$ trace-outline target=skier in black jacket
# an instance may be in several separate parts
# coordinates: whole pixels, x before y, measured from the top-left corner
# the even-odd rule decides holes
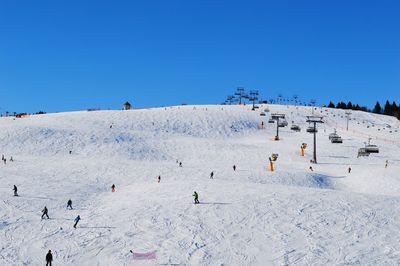
[[[67,203],[67,209],[68,207],[72,210],[73,209],[72,206],[72,201],[70,198]]]
[[[42,209],[42,213],[43,213],[41,217],[43,220],[44,216],[47,216],[48,219],[50,219],[48,215],[48,210],[46,206],[45,206],[43,210]]]
[[[52,264],[53,259],[52,255],[51,250],[49,250],[46,256],[46,266],[51,266]]]

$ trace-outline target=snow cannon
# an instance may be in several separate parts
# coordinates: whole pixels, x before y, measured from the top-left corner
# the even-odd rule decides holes
[[[271,161],[277,161],[277,160],[279,156],[278,154],[273,153],[270,158],[273,160]]]
[[[270,158],[269,156],[269,169],[272,173],[275,169],[274,168],[274,166],[273,162],[277,161],[277,160],[279,156],[278,154],[272,154]]]
[[[305,152],[306,147],[307,149],[307,144],[306,143],[302,143],[301,147],[300,148],[300,155],[303,156],[304,156]]]

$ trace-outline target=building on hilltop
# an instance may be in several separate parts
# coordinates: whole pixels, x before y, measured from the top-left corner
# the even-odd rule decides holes
[[[128,110],[132,109],[132,106],[131,105],[128,101],[124,103],[123,106],[123,110]]]

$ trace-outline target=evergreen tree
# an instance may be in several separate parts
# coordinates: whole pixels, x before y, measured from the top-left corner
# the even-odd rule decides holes
[[[385,104],[385,106],[383,112],[384,115],[391,115],[393,114],[392,110],[392,106],[389,102],[388,99]]]
[[[331,101],[330,100],[328,107],[329,108],[335,108],[335,106],[333,102]]]
[[[349,101],[346,107],[346,109],[353,109],[353,104],[350,102]]]
[[[371,111],[374,113],[378,114],[382,114],[382,108],[378,100],[373,110]]]

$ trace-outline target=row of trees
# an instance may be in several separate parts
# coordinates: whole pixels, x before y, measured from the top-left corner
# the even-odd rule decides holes
[[[347,104],[344,102],[340,102],[335,105],[331,100],[329,104],[327,107],[332,108],[342,109],[351,110],[355,110],[368,112],[370,111],[367,107],[363,106],[361,106],[357,104],[354,105],[352,102],[348,102]]]
[[[400,121],[400,105],[397,105],[395,101],[391,103],[387,100],[383,108],[379,102],[378,100],[372,110],[364,106],[360,106],[357,104],[355,105],[350,102],[346,103],[342,102],[337,103],[336,106],[331,100],[327,107],[332,108],[343,109],[356,110],[361,111],[370,112],[378,114],[382,114],[397,117]]]

